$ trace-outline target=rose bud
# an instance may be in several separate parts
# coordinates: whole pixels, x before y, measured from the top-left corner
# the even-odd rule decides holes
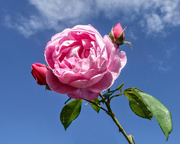
[[[115,44],[122,45],[124,43],[125,37],[125,36],[124,32],[125,28],[124,31],[120,23],[116,24],[114,28],[113,27],[109,35],[110,39],[111,37],[112,42],[117,43]]]
[[[34,63],[34,65],[33,63],[31,67],[32,69],[31,73],[37,82],[37,84],[42,85],[47,85],[46,78],[46,74],[49,68],[49,67],[43,64],[39,63]]]

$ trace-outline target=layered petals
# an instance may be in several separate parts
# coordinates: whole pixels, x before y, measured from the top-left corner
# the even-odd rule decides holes
[[[84,99],[91,100],[97,98],[100,92],[105,90],[109,88],[113,84],[115,80],[119,75],[121,70],[125,65],[127,61],[125,52],[119,50],[115,44],[111,40],[107,35],[102,38],[98,31],[90,25],[78,25],[71,29],[66,29],[62,32],[57,34],[51,38],[51,40],[47,45],[45,49],[45,58],[50,68],[46,76],[47,82],[51,89],[57,93],[66,94],[71,98],[80,99]]]

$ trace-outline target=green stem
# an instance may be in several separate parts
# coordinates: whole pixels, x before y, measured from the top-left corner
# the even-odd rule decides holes
[[[107,113],[113,120],[118,127],[120,131],[121,133],[122,131],[122,133],[126,139],[129,143],[129,144],[133,144],[132,139],[129,137],[128,136],[118,121],[115,116],[113,112],[112,111],[111,107],[110,106],[110,101],[106,102],[108,101],[105,102],[107,108],[109,112],[110,113]]]
[[[109,102],[112,98],[117,97],[123,95],[125,93],[122,93],[115,95],[109,98]]]
[[[112,119],[115,123],[119,129],[120,133],[121,131],[122,133],[126,139],[129,143],[130,144],[135,144],[134,140],[129,137],[124,130],[116,118],[113,112],[112,111],[111,107],[110,106],[110,100],[112,99],[108,99],[108,101],[105,100],[105,104],[107,108],[107,111],[106,109],[102,107],[98,104],[95,102],[87,100],[85,101],[89,101],[88,102],[97,106],[108,114]],[[103,100],[104,98],[104,97],[100,92],[100,96]],[[119,94],[122,95],[122,94],[123,93]]]
[[[104,108],[100,106],[100,105],[95,102],[89,100],[83,99],[90,103],[97,106],[98,107],[107,113],[109,113],[109,111],[108,111]]]
[[[99,95],[102,99],[105,99],[103,95],[102,94],[101,92]]]
[[[108,92],[110,92],[110,88],[109,87]]]
[[[126,139],[129,143],[129,144],[133,144],[132,140],[130,139],[120,124],[114,115],[110,115],[113,120],[118,127],[120,131],[121,133],[122,131],[122,133]]]

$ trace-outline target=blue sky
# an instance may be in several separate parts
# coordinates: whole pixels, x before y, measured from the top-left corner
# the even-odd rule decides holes
[[[112,88],[115,88],[123,82],[125,83],[124,88],[132,87],[136,87],[152,95],[162,102],[171,112],[173,120],[174,127],[167,144],[173,144],[179,141],[180,126],[179,105],[179,83],[180,79],[179,75],[180,69],[179,61],[180,45],[179,41],[180,33],[180,0],[129,0],[125,1],[121,0],[83,0],[70,1],[56,0],[18,0],[20,1],[1,0],[0,5],[0,48],[1,46],[0,60],[1,72],[0,77],[1,81],[0,110],[0,144],[57,144],[61,143],[72,144],[93,144],[100,143],[107,144],[111,143],[118,144],[123,144],[127,143],[125,139],[108,116],[102,111],[98,114],[88,105],[83,104],[80,116],[73,122],[69,128],[65,131],[59,120],[59,115],[64,103],[68,98],[66,95],[62,95],[49,91],[45,91],[44,87],[37,85],[31,74],[31,64],[36,62],[45,63],[44,56],[44,49],[47,43],[53,35],[68,27],[72,27],[78,24],[90,24],[98,30],[102,35],[109,34],[113,25],[120,22],[123,27],[127,26],[125,32],[126,40],[131,42],[133,46],[133,50],[130,49],[129,45],[124,44],[120,49],[126,51],[128,60],[127,64],[114,84]],[[117,98],[112,101],[112,108],[119,121],[128,134],[132,134],[137,144],[145,143],[148,144],[158,144],[166,143],[166,139],[156,120],[151,121],[138,117],[130,110],[127,98],[123,96]]]

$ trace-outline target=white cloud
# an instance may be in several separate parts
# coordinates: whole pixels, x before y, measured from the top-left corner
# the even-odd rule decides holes
[[[56,25],[60,20],[60,22],[69,23],[74,23],[74,21],[80,21],[84,19],[88,15],[95,12],[93,8],[92,10],[93,2],[94,1],[84,0],[75,0],[77,1],[71,0],[66,1],[64,0],[29,0],[29,2],[37,8],[42,16],[49,21],[50,21],[55,24],[53,24],[50,26]]]
[[[178,50],[178,48],[176,47],[169,49],[165,51],[166,57],[166,58],[170,58],[172,55],[174,51]]]
[[[163,62],[161,59],[157,58],[156,57],[152,55],[148,55],[147,58],[148,58],[148,62],[151,64],[154,69],[158,69],[160,71],[165,72],[169,72],[172,68],[168,65],[166,65],[164,61],[166,61],[166,58]]]
[[[41,23],[39,18],[35,16],[30,16],[30,18],[26,18],[21,16],[18,17],[18,19],[14,20],[11,16],[7,15],[4,20],[5,23],[3,24],[10,28],[14,28],[16,29],[22,34],[26,37],[29,37],[30,36],[42,28],[43,23]]]
[[[87,19],[102,15],[107,18],[116,17],[119,21],[119,19],[124,20],[128,23],[134,23],[138,21],[139,26],[144,28],[148,34],[157,33],[161,32],[166,29],[167,26],[180,26],[180,10],[179,8],[180,4],[180,0],[125,0],[127,1],[121,0],[75,0],[77,1],[71,0],[66,1],[64,0],[29,0],[29,3],[36,8],[39,13],[37,14],[32,13],[26,18],[22,16],[17,17],[15,20],[10,17],[6,21],[10,27],[15,28],[25,35],[29,36],[40,30],[45,29],[53,29],[57,30],[63,27],[68,27],[77,24],[81,23],[87,20]]]
[[[17,14],[19,15],[15,18],[14,18],[9,15],[8,15],[4,18],[4,22],[7,27],[16,29],[22,34],[26,37],[28,37],[37,32],[42,30],[47,29],[61,30],[69,26],[85,21],[86,17],[96,13],[96,12],[92,7],[92,1],[86,0],[81,1],[81,0],[74,1],[74,0],[65,1],[63,0],[29,0],[29,3],[33,5],[38,11],[40,13],[36,14],[32,14],[27,17]]]
[[[168,0],[164,1],[163,6],[161,8],[161,12],[164,14],[162,18],[164,22],[170,23],[174,25],[179,25],[180,23],[180,11],[179,7],[180,5],[180,1],[178,0],[168,1],[170,0],[166,1]]]
[[[162,71],[167,72],[172,68],[168,67],[165,67],[159,66],[159,70]]]
[[[159,32],[163,30],[164,26],[164,24],[161,19],[157,14],[152,14],[150,15],[146,15],[145,17],[146,21],[147,33],[149,34],[153,32]]]
[[[179,7],[180,5],[180,1],[178,0],[160,0],[156,2],[155,1],[154,6],[153,13],[152,13],[145,17],[147,24],[147,26],[148,30],[153,30],[151,31],[154,32],[161,32],[165,30],[165,28],[169,26],[169,27],[176,26],[180,25],[180,18],[179,20],[180,15],[180,11]],[[149,31],[148,31],[148,33],[151,32]]]

